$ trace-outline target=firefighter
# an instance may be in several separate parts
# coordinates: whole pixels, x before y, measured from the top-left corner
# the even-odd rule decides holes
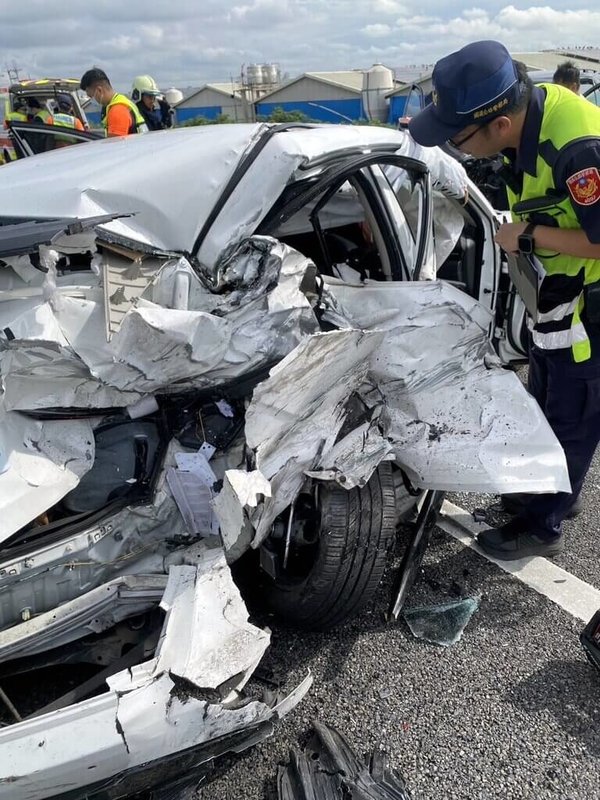
[[[173,126],[173,112],[153,78],[149,74],[135,77],[132,87],[131,97],[145,121],[150,131],[162,130]]]

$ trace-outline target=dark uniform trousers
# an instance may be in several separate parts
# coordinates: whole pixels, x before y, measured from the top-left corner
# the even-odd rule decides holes
[[[600,342],[592,342],[592,358],[582,363],[574,363],[570,348],[558,350],[544,350],[533,346],[530,351],[528,389],[540,406],[564,450],[573,494],[564,493],[537,495],[531,495],[524,512],[531,523],[529,530],[545,538],[553,538],[561,533],[561,524],[580,492],[600,438]]]

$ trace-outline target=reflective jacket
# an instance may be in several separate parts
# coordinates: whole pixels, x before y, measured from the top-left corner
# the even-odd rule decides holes
[[[540,86],[546,94],[537,152],[536,177],[524,172],[522,189],[518,193],[514,187],[506,187],[514,221],[538,221],[540,217],[547,218],[546,224],[564,229],[581,229],[566,186],[556,187],[553,170],[565,148],[577,141],[588,138],[600,138],[600,109],[589,102],[584,102],[574,93],[553,84]],[[538,318],[533,327],[533,340],[535,345],[544,349],[560,349],[570,347],[576,363],[590,359],[591,351],[589,334],[581,320],[584,303],[583,287],[600,281],[600,259],[588,259],[535,248],[535,255],[543,264],[546,274],[540,289]]]
[[[143,133],[147,132],[148,128],[136,105],[124,94],[116,93],[103,111],[103,122],[105,130],[105,135],[108,135],[108,112],[111,107],[121,104],[127,106],[130,112],[131,118],[131,125],[128,134]]]
[[[50,112],[45,109],[41,109],[36,112],[33,118],[33,122],[39,121],[40,122],[47,125],[50,125],[54,124],[54,120],[53,116]]]
[[[28,119],[26,114],[22,112],[18,111],[11,111],[6,114],[4,124],[5,129],[8,127],[7,122],[27,122]]]
[[[54,125],[60,126],[67,127],[79,130],[83,130],[83,126],[81,122],[78,118],[73,115],[61,112],[59,112],[54,114]]]

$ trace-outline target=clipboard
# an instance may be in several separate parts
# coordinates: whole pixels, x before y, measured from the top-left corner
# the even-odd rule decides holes
[[[539,296],[541,285],[547,273],[539,260],[533,255],[507,253],[507,259],[509,276],[534,323],[538,321]]]

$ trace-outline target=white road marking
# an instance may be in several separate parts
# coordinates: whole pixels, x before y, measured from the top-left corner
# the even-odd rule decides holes
[[[489,527],[489,524],[475,522],[471,513],[445,500],[441,510],[441,515],[437,523],[440,528],[482,556],[539,593],[547,597],[574,617],[587,623],[600,607],[600,591],[544,558],[540,557],[525,558],[513,561],[501,561],[487,555],[477,545],[474,538],[477,533]]]

